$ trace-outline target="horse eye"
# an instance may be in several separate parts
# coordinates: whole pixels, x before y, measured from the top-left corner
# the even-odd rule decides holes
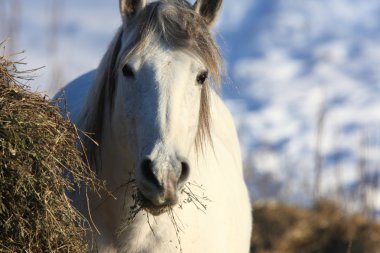
[[[131,67],[127,64],[122,68],[123,75],[128,78],[133,78],[134,80],[135,76],[135,75]]]
[[[196,79],[197,83],[203,85],[207,79],[208,77],[208,71],[203,71],[205,72],[201,72],[200,75],[199,73]]]

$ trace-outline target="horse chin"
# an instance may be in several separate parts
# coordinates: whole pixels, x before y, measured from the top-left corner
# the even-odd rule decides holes
[[[167,212],[175,205],[169,205],[157,206],[153,204],[150,200],[146,198],[143,194],[139,193],[139,199],[140,205],[142,208],[143,209],[154,216],[158,216]]]
[[[158,207],[160,208],[154,207],[156,208],[151,208],[143,207],[143,209],[154,216],[158,216],[162,214],[166,213],[172,208],[169,206],[166,206],[162,207]]]

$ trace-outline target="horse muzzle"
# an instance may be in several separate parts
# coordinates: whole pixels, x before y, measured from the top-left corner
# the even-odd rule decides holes
[[[178,197],[179,193],[189,177],[190,169],[189,163],[184,159],[174,159],[166,157],[165,159],[157,159],[153,160],[147,157],[142,161],[140,166],[141,174],[141,178],[138,183],[138,186],[140,194],[140,203],[143,208],[155,216],[165,212],[173,206],[175,206],[178,202]]]

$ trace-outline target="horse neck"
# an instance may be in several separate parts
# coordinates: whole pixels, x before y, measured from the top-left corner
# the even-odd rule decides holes
[[[107,193],[100,198],[95,194],[91,195],[91,202],[95,222],[99,229],[107,231],[108,229],[116,230],[120,224],[120,222],[123,217],[123,213],[128,212],[125,208],[129,208],[131,205],[131,200],[133,192],[128,184],[133,171],[133,164],[130,159],[130,155],[124,152],[118,146],[107,126],[105,126],[102,136],[101,149],[100,153],[101,161],[101,168],[98,169],[98,178],[106,183],[107,190],[113,195],[111,196],[107,195]]]
[[[128,151],[121,148],[109,130],[109,128],[106,123],[102,137],[101,158],[101,168],[98,173],[99,179],[106,180],[107,184],[111,191],[129,181],[132,174],[134,170],[134,163]]]

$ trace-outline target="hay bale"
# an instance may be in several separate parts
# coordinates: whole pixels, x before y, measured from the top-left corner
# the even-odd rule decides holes
[[[266,201],[258,201],[253,206],[253,216],[254,221],[253,226],[253,231],[251,239],[251,252],[264,253],[272,253],[277,252],[277,246],[282,242],[283,238],[288,232],[290,228],[294,226],[300,220],[304,220],[308,219],[310,214],[307,211],[288,204],[282,204],[272,201],[264,202]],[[283,251],[278,253],[284,253]]]
[[[317,202],[313,208],[309,210],[286,204],[274,202],[263,202],[255,203],[253,207],[254,224],[253,229],[251,253],[364,253],[380,253],[380,224],[375,221],[367,219],[360,214],[348,215],[341,210],[337,205],[329,201],[322,200]]]
[[[81,153],[77,150],[78,134],[76,128],[67,120],[61,116],[62,111],[39,94],[30,92],[27,87],[20,84],[20,78],[28,78],[29,72],[17,72],[17,63],[10,61],[6,56],[0,56],[0,252],[86,252],[88,247],[85,237],[86,231],[89,227],[88,222],[70,205],[70,201],[64,192],[73,190],[76,185],[83,183],[95,189],[99,185],[90,169],[83,161]]]

